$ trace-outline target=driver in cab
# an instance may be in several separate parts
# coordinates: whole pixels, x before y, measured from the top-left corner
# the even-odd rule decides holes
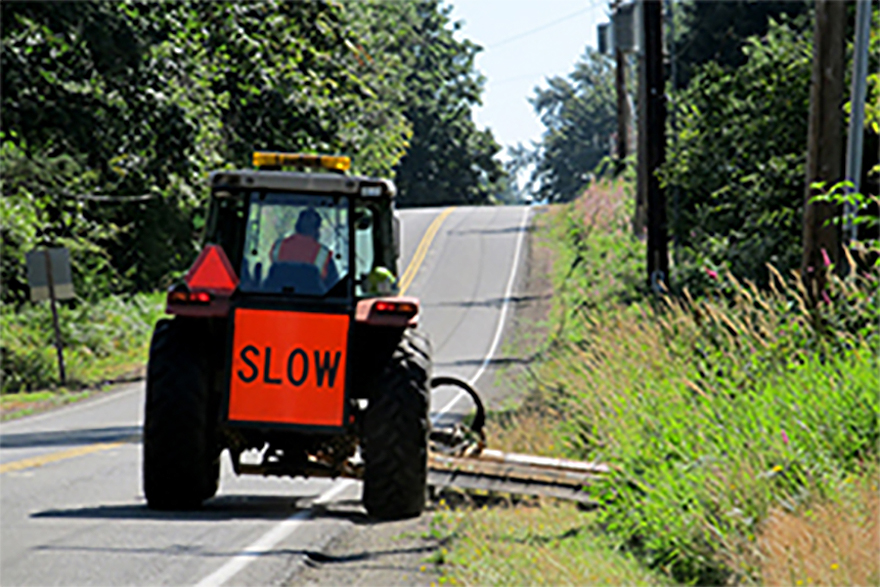
[[[321,279],[325,286],[329,288],[339,280],[338,273],[333,258],[333,251],[319,242],[320,227],[322,220],[320,215],[312,208],[307,208],[300,213],[296,222],[294,234],[278,240],[272,248],[272,258],[273,262],[309,264],[317,268]]]

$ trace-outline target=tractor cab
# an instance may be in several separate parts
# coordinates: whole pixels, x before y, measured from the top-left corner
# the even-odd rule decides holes
[[[239,289],[242,295],[296,296],[335,300],[362,298],[378,294],[368,277],[376,270],[386,270],[396,276],[398,272],[399,225],[393,213],[394,184],[387,180],[341,175],[350,165],[350,158],[258,152],[254,154],[255,170],[214,172],[211,176],[212,196],[205,243],[217,244],[226,252],[240,282]],[[281,171],[285,167],[306,167],[318,167],[317,172]]]

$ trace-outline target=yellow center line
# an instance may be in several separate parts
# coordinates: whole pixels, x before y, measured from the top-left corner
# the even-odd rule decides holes
[[[69,449],[31,458],[11,462],[0,465],[0,474],[39,467],[51,463],[118,447],[133,439],[129,438],[119,442],[101,443]],[[410,286],[426,256],[430,246],[445,219],[455,210],[454,206],[445,209],[436,216],[426,231],[416,250],[412,259],[400,279],[400,286],[399,295],[403,296]]]
[[[399,286],[399,295],[403,296],[411,284],[417,272],[425,258],[432,242],[443,222],[456,208],[455,206],[444,209],[440,214],[438,214],[429,226],[417,248],[412,259],[400,279]]]
[[[0,465],[0,474],[28,469],[42,466],[54,462],[118,447],[137,437],[133,437],[126,440],[108,443],[100,443],[59,451],[36,457],[29,458],[11,462]]]

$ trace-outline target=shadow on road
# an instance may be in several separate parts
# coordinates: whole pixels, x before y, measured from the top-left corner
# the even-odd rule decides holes
[[[423,546],[367,551],[361,551],[356,553],[341,555],[332,555],[321,552],[309,551],[305,550],[301,551],[288,551],[291,552],[297,552],[306,556],[311,562],[319,564],[333,564],[357,562],[373,560],[386,556],[390,556],[404,554],[426,554],[431,553],[436,550],[436,546],[431,545]],[[399,565],[387,568],[396,569],[400,569]],[[383,567],[370,567],[375,570]]]
[[[284,519],[297,512],[307,509],[310,501],[316,498],[318,494],[311,495],[222,495],[207,501],[200,509],[187,511],[160,511],[150,509],[143,503],[118,504],[66,509],[55,509],[32,513],[31,518],[115,519],[185,521],[208,521],[242,519]]]
[[[93,428],[40,432],[5,434],[0,435],[0,448],[8,449],[14,448],[83,445],[111,442],[141,443],[141,426],[118,426],[114,427]]]
[[[377,525],[385,522],[371,519],[362,508],[360,500],[336,500],[327,504],[312,504],[320,493],[302,495],[222,495],[207,501],[200,509],[185,511],[161,511],[149,509],[144,503],[117,504],[65,509],[52,509],[31,513],[30,518],[129,520],[155,520],[173,522],[192,522],[238,520],[283,520],[299,512],[310,512],[309,519],[343,519],[361,525]]]
[[[226,550],[210,550],[201,546],[195,546],[175,544],[160,548],[152,547],[118,547],[79,545],[40,545],[33,549],[37,551],[56,551],[102,553],[145,555],[218,557],[225,559],[240,555],[240,551]],[[309,566],[329,564],[340,564],[373,560],[388,556],[411,554],[429,553],[437,549],[431,545],[406,548],[380,549],[336,556],[319,551],[303,549],[277,549],[255,552],[248,551],[248,555],[257,558],[280,556],[303,556]],[[399,567],[388,567],[394,569]]]
[[[502,234],[514,234],[522,232],[532,233],[536,228],[530,223],[525,226],[513,226],[505,228],[476,229],[458,230],[452,230],[448,231],[448,234],[455,235],[460,235],[477,234],[481,235]]]
[[[489,366],[497,367],[516,364],[527,365],[533,362],[536,358],[536,356],[523,357],[525,358],[515,357],[501,357],[493,358],[486,362],[484,358],[470,359],[462,359],[454,361],[438,362],[434,362],[434,367],[456,367],[481,366],[485,363]]]
[[[500,308],[506,303],[511,303],[516,305],[541,300],[547,300],[551,298],[551,294],[543,295],[525,295],[494,298],[483,300],[476,300],[449,302],[442,302],[434,304],[425,304],[424,308],[437,307],[459,307],[463,308],[482,307]]]

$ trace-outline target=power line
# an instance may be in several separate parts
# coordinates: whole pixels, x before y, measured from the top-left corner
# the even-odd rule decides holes
[[[590,5],[577,11],[567,15],[561,18],[550,22],[535,28],[515,35],[488,46],[487,49],[493,49],[520,39],[564,22],[574,17],[593,9],[596,6],[604,0],[595,0]]]
[[[158,194],[147,194],[131,196],[98,195],[90,194],[63,194],[67,197],[79,200],[87,201],[125,203],[132,202],[139,202],[148,201],[160,197]]]

